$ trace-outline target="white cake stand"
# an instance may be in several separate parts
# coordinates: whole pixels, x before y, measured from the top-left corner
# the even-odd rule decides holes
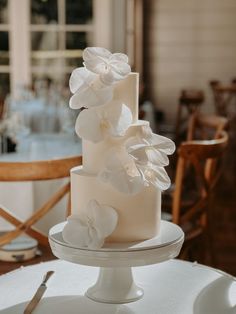
[[[49,233],[49,241],[53,254],[57,257],[63,260],[84,265],[100,267],[100,271],[97,281],[94,286],[90,287],[86,292],[86,296],[95,301],[106,303],[126,303],[135,301],[143,297],[143,289],[137,286],[134,281],[131,267],[148,265],[162,262],[175,257],[179,254],[181,248],[184,240],[184,233],[180,227],[172,223],[165,221],[161,221],[161,227],[160,234],[156,237],[142,242],[122,243],[112,243],[106,244],[103,248],[96,250],[76,247],[68,244],[62,239],[62,233],[65,223],[61,223],[53,227]]]

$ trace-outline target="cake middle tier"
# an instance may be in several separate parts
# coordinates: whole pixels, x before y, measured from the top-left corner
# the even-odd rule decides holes
[[[111,242],[122,242],[139,241],[149,239],[157,235],[160,227],[161,207],[161,191],[152,186],[146,187],[140,192],[134,195],[129,195],[121,193],[113,188],[110,184],[106,184],[100,181],[95,175],[89,174],[84,171],[82,166],[71,169],[71,190],[72,210],[72,214],[77,214],[86,209],[86,207],[90,200],[96,200],[99,204],[113,207],[117,211],[118,217],[118,224],[112,235],[108,237],[106,241]]]

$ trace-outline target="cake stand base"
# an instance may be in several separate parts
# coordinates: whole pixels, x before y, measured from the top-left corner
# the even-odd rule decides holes
[[[97,302],[118,304],[132,302],[142,298],[144,293],[142,288],[138,287],[134,281],[131,267],[141,266],[154,264],[162,262],[178,256],[184,240],[184,233],[180,227],[170,222],[161,221],[161,229],[159,235],[149,240],[129,243],[107,243],[102,249],[91,249],[72,246],[65,242],[62,237],[62,233],[65,223],[58,224],[51,229],[49,233],[49,241],[53,254],[60,259],[79,264],[84,265],[100,267],[99,275],[95,284],[86,291],[85,295],[89,298]]]
[[[100,269],[98,278],[96,284],[87,290],[86,295],[89,298],[95,301],[106,303],[116,303],[114,304],[132,302],[142,298],[143,294],[143,289],[137,286],[134,281],[131,267],[111,268],[105,268],[101,267]]]

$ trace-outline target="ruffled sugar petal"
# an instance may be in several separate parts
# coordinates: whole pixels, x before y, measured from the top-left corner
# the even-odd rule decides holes
[[[97,111],[92,108],[90,109],[86,109],[82,110],[76,120],[75,129],[76,132],[79,137],[83,139],[88,140],[94,143],[96,143],[102,141],[104,137],[100,127],[100,120],[96,112]]]
[[[176,148],[174,142],[168,138],[155,134],[153,134],[151,139],[150,142],[154,147],[160,150],[166,154],[169,155],[173,154]]]
[[[150,147],[146,149],[147,158],[149,162],[157,166],[165,166],[169,165],[169,160],[167,156],[167,155],[162,152],[158,150],[153,147]]]
[[[98,89],[93,88],[93,86],[88,86],[86,89],[80,92],[74,94],[70,99],[70,100],[69,104],[72,109],[78,109],[83,107],[88,108],[89,108],[102,105],[106,103],[112,99],[113,93],[113,88],[109,87]]]
[[[129,153],[135,160],[136,163],[146,165],[149,163],[159,166],[166,166],[169,164],[169,160],[167,156],[163,153],[159,151],[152,146],[141,145],[137,145],[132,148],[130,148]]]
[[[110,58],[111,61],[114,62],[112,61],[117,61],[121,62],[128,63],[128,56],[126,54],[120,53],[114,53]]]
[[[92,59],[90,58],[95,58],[99,57],[108,58],[113,54],[105,48],[99,47],[87,47],[83,52],[83,60],[86,61]]]
[[[88,70],[94,73],[99,74],[103,74],[106,69],[106,64],[102,61],[104,60],[99,60],[98,58],[94,58],[89,60],[88,60],[84,62],[84,64],[87,70]]]
[[[87,247],[88,244],[90,240],[89,235],[89,230],[87,225],[81,220],[77,217],[73,218],[73,216],[70,216],[62,232],[62,236],[65,242],[78,247]]]
[[[114,61],[116,62],[111,62],[111,64],[110,65],[114,73],[114,78],[118,80],[120,80],[124,78],[131,72],[131,68],[129,64],[122,62]]]
[[[132,123],[132,113],[130,109],[125,105],[117,101],[111,101],[113,102],[109,103],[106,109],[107,118],[110,122],[111,128],[110,132],[112,136],[124,136],[125,133]]]
[[[118,219],[118,215],[116,211],[111,207],[106,205],[102,205],[100,204],[95,200],[91,200],[89,203],[89,213],[92,218],[94,222],[94,227],[97,232],[98,237],[99,239],[103,239],[107,237],[112,234],[115,229],[117,225]]]
[[[69,80],[69,86],[72,93],[76,93],[78,90],[84,86],[85,82],[88,84],[89,83],[94,79],[94,75],[85,68],[83,67],[79,67],[81,68],[75,68],[77,69],[73,70]]]
[[[142,172],[146,180],[151,184],[163,191],[169,188],[171,183],[170,179],[167,173],[163,167],[157,167],[153,166],[151,167],[143,167],[140,169]]]
[[[110,69],[108,71],[104,71],[100,76],[101,76],[101,79],[104,84],[113,84],[125,78],[131,71],[131,69],[129,65],[125,63],[121,62],[117,62],[109,64]]]

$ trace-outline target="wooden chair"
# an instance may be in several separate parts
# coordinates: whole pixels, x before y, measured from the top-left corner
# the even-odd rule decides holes
[[[177,112],[176,121],[176,129],[175,131],[176,141],[178,144],[181,131],[181,126],[187,122],[187,124],[190,117],[194,114],[200,110],[200,107],[204,101],[204,95],[203,91],[199,90],[194,90],[189,89],[191,90],[182,90],[180,95]],[[183,117],[185,108],[185,113],[185,118]]]
[[[5,182],[39,181],[44,180],[50,180],[69,177],[71,168],[80,165],[82,162],[82,157],[80,156],[62,159],[58,159],[46,161],[24,162],[0,162],[0,181]],[[15,226],[15,229],[0,236],[0,247],[10,242],[22,233],[25,233],[38,240],[39,243],[43,245],[48,245],[48,240],[46,236],[32,226],[46,214],[68,193],[70,194],[70,182],[68,181],[65,185],[60,188],[47,202],[32,214],[26,221],[22,221],[17,217],[14,214],[11,210],[4,208],[0,206],[0,216]],[[67,214],[70,214],[70,196],[69,198],[67,212]]]
[[[211,233],[209,229],[208,218],[209,214],[208,207],[214,188],[221,174],[221,166],[222,157],[226,149],[228,141],[228,135],[224,130],[218,133],[218,139],[210,140],[186,141],[181,144],[178,150],[178,158],[175,182],[175,189],[173,194],[172,217],[172,221],[182,227],[185,233],[185,243],[182,252],[182,257],[186,257],[189,252],[194,241],[203,235],[205,241],[201,243],[206,244],[213,260],[213,251],[210,239]],[[186,167],[187,165],[189,171],[189,165],[191,165],[194,172],[195,183],[194,192],[195,197],[192,202],[188,207],[182,205],[182,196],[184,185]]]
[[[236,88],[235,79],[233,79],[230,85],[222,85],[220,81],[214,80],[210,81],[210,86],[212,90],[213,94],[214,100],[215,109],[217,114],[220,115],[227,117],[228,115],[228,108],[234,99],[235,101],[236,99]]]
[[[187,141],[200,139],[202,140],[217,139],[222,130],[226,130],[229,126],[229,122],[227,118],[217,115],[206,115],[198,112],[193,114],[189,120],[187,133],[187,137],[186,139]]]

